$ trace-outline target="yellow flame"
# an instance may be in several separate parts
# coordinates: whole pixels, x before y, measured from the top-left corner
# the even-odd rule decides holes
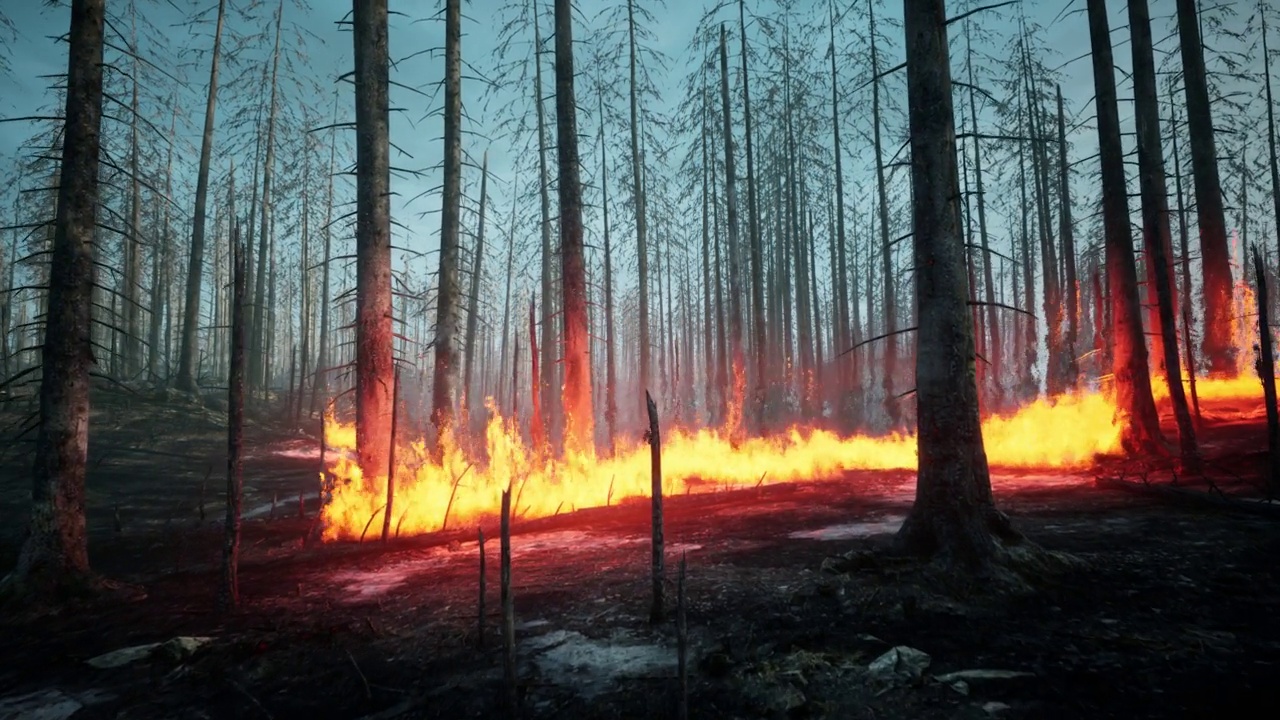
[[[571,452],[562,458],[543,458],[525,443],[515,425],[495,413],[490,403],[491,419],[485,431],[486,461],[473,460],[452,438],[446,437],[443,463],[432,463],[422,439],[397,448],[396,486],[390,528],[401,537],[461,526],[497,512],[501,490],[513,487],[513,513],[525,518],[540,517],[647,496],[650,491],[650,450],[645,444],[620,447],[613,458],[598,458],[587,452]],[[777,436],[743,439],[735,444],[725,429],[671,430],[664,433],[662,447],[663,493],[674,494],[805,480],[834,480],[849,470],[914,470],[917,462],[915,438],[911,435],[841,437],[832,432],[795,427]],[[1119,430],[1111,403],[1097,393],[1037,401],[1015,414],[984,420],[984,437],[990,464],[999,467],[1082,468],[1097,454],[1119,450]],[[385,504],[385,477],[366,483],[354,459],[355,434],[352,425],[328,419],[325,440],[334,451],[328,470],[335,480],[331,501],[325,506],[325,540],[350,539],[380,535]]]

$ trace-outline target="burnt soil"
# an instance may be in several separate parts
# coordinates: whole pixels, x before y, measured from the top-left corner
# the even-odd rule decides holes
[[[667,607],[674,607],[678,558],[687,557],[689,712],[691,718],[1085,718],[1264,717],[1280,699],[1280,524],[1270,516],[1195,501],[1214,492],[1205,482],[1180,478],[1188,494],[1173,499],[1095,486],[1096,475],[1167,484],[1173,475],[1148,465],[1111,459],[1089,473],[995,473],[997,501],[1032,542],[1078,560],[1066,569],[1042,575],[1031,594],[943,590],[930,573],[884,550],[911,498],[911,472],[857,472],[835,480],[667,498]],[[504,716],[495,524],[485,523],[489,572],[483,649],[477,627],[477,546],[473,529],[381,543],[316,543],[316,439],[258,417],[248,429],[247,492],[241,576],[242,608],[228,617],[215,612],[225,456],[224,416],[170,399],[163,403],[103,392],[93,417],[89,503],[90,559],[98,572],[146,590],[145,599],[110,599],[0,616],[0,719],[61,702],[80,718],[487,718]],[[528,718],[676,718],[676,622],[649,625],[648,503],[633,502],[551,518],[515,521],[512,540],[520,705]],[[1267,457],[1259,412],[1208,406],[1202,435],[1212,485],[1227,494],[1254,495]],[[29,444],[13,443],[0,461],[0,569],[13,565],[27,509]],[[101,653],[178,636],[213,638],[194,653],[158,653],[123,667],[98,670],[85,662]],[[928,667],[893,679],[867,668],[896,645],[928,653]],[[1014,671],[1015,676],[948,678],[948,673],[978,669]]]

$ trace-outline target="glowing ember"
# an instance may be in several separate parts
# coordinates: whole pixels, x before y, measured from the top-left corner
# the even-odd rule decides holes
[[[540,458],[525,442],[512,424],[494,413],[486,431],[487,462],[475,461],[455,442],[447,438],[444,462],[431,464],[425,443],[419,440],[397,450],[397,486],[392,525],[400,535],[414,535],[462,525],[496,513],[500,492],[510,484],[514,489],[513,512],[519,517],[541,517],[648,495],[650,480],[647,446],[620,447],[615,458],[597,458],[585,453],[570,453],[559,459]],[[725,431],[674,429],[663,434],[664,492],[675,494],[805,480],[838,480],[846,470],[915,470],[916,442],[912,435],[840,437],[828,431],[793,428],[782,435],[731,442]],[[991,466],[1013,468],[1078,468],[1087,466],[1096,454],[1119,450],[1119,433],[1111,403],[1097,394],[1037,401],[1012,416],[987,418],[983,432]],[[366,482],[354,460],[354,427],[329,420],[325,439],[334,452],[329,471],[337,479],[331,502],[325,507],[326,539],[357,539],[369,531],[379,532],[385,499],[385,477]]]

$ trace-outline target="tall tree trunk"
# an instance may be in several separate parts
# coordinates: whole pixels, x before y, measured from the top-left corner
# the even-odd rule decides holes
[[[1181,292],[1181,313],[1184,338],[1183,344],[1193,411],[1198,423],[1201,418],[1196,383],[1196,374],[1197,366],[1194,353],[1193,331],[1194,325],[1193,318],[1189,245],[1189,236],[1186,219],[1177,128],[1176,103],[1170,103],[1171,115],[1170,122],[1174,169],[1176,208],[1179,225]],[[1169,93],[1173,97],[1172,81]]]
[[[534,87],[538,140],[539,164],[539,193],[541,217],[541,289],[542,301],[541,324],[542,338],[541,375],[534,381],[539,383],[538,389],[547,430],[554,436],[558,418],[557,403],[560,399],[556,382],[557,364],[554,354],[556,346],[556,319],[553,300],[554,294],[552,271],[554,252],[551,242],[551,223],[549,194],[550,178],[547,168],[547,153],[545,109],[543,104],[542,63],[540,55],[542,47],[537,1],[532,2],[535,40],[535,80]]]
[[[594,422],[592,396],[585,252],[582,222],[582,195],[580,182],[572,46],[572,0],[555,0],[555,65],[557,137],[561,249],[561,274],[563,298],[564,348],[563,352],[564,372],[563,405],[565,413],[565,450],[594,454]]]
[[[638,382],[636,401],[643,416],[647,411],[642,395],[648,388],[650,377],[650,358],[648,276],[648,257],[646,227],[646,209],[639,144],[639,122],[637,68],[638,63],[634,11],[635,0],[628,0],[629,65],[630,77],[630,134],[634,204],[636,220],[637,257],[639,303],[638,308],[639,345]]]
[[[1157,304],[1161,342],[1155,346],[1164,356],[1162,365],[1178,428],[1183,465],[1193,472],[1200,470],[1197,443],[1183,386],[1176,333],[1174,287],[1170,257],[1172,253],[1168,201],[1159,122],[1159,110],[1150,17],[1147,0],[1127,0],[1133,62],[1133,74],[1140,185],[1145,246],[1148,253],[1148,277],[1153,281]]]
[[[245,331],[246,277],[245,254],[239,236],[239,220],[232,213],[231,222],[233,229],[231,233],[232,290],[230,357],[228,387],[228,436],[226,510],[224,532],[222,585],[219,593],[218,604],[225,611],[235,608],[239,604],[238,568],[240,544],[242,492],[243,487],[242,462],[246,362]]]
[[[603,93],[598,94],[600,124],[599,137],[601,165],[601,203],[603,231],[603,279],[604,303],[606,380],[604,413],[607,427],[607,446],[610,456],[614,452],[616,437],[617,407],[617,381],[613,286],[612,250],[609,220],[608,175],[607,153],[604,138],[604,126]]]
[[[386,471],[391,419],[394,364],[393,351],[390,214],[388,18],[387,0],[353,0],[353,31],[355,68],[356,154],[356,308],[355,333],[357,458],[367,487],[374,488]]]
[[[504,401],[504,393],[507,363],[509,336],[511,332],[510,324],[511,314],[512,282],[514,270],[515,236],[517,221],[515,203],[513,203],[507,245],[508,250],[507,257],[500,359],[501,359],[498,380],[498,406],[500,411],[508,406]],[[519,418],[513,412],[510,416],[511,420],[515,421]],[[518,331],[515,335],[518,343]]]
[[[280,42],[284,2],[281,0],[277,10],[274,48],[273,52],[265,145],[265,158],[263,166],[259,240],[251,331],[249,343],[248,383],[251,389],[257,387],[268,393],[269,369],[267,363],[267,353],[268,331],[265,318],[270,306],[268,301],[266,288],[270,258],[269,242],[273,217],[272,182],[274,170]]]
[[[328,187],[325,205],[324,254],[322,267],[319,342],[319,354],[317,364],[317,375],[313,383],[313,391],[311,403],[311,412],[324,411],[318,402],[318,395],[328,401],[331,357],[329,333],[330,329],[331,282],[333,193],[334,185],[336,150],[336,127],[330,130],[330,155],[328,167]],[[335,94],[335,126],[337,115],[337,98]]]
[[[153,261],[150,298],[150,310],[148,334],[148,353],[147,366],[151,381],[158,384],[164,380],[167,373],[161,373],[161,357],[163,321],[166,313],[167,301],[165,290],[169,282],[169,259],[172,243],[170,232],[172,186],[173,142],[168,146],[165,176],[165,185],[160,236],[152,252]],[[177,106],[175,101],[171,117],[170,137],[176,136],[176,124]]]
[[[1177,0],[1178,23],[1196,201],[1203,275],[1202,286],[1204,297],[1203,353],[1211,376],[1232,376],[1238,371],[1231,334],[1233,310],[1232,279],[1221,186],[1218,169],[1212,115],[1196,0]]]
[[[1267,131],[1269,158],[1269,167],[1271,179],[1276,235],[1276,244],[1277,258],[1280,259],[1280,162],[1277,157],[1277,149],[1276,145],[1277,131],[1275,116],[1275,105],[1273,96],[1266,10],[1260,2],[1259,10],[1261,25],[1265,95],[1267,107]]]
[[[177,389],[193,392],[197,390],[198,329],[203,271],[204,239],[209,167],[213,140],[219,64],[226,0],[219,0],[215,31],[200,157],[198,169],[190,251],[177,382]]]
[[[736,290],[742,286],[737,273],[740,267],[737,206],[736,173],[734,164],[732,130],[732,118],[730,110],[727,48],[725,27],[723,22],[720,27],[720,47],[721,97],[724,151],[727,236],[730,286],[735,289],[729,293],[728,321],[731,351],[730,364],[733,401],[726,419],[726,428],[732,435],[740,432],[745,366],[743,339],[741,293]]]
[[[85,490],[90,405],[89,374],[94,361],[90,338],[94,277],[93,240],[98,199],[98,175],[103,92],[104,0],[72,0],[62,151],[50,264],[40,390],[40,411],[33,472],[31,518],[15,569],[0,584],[0,595],[29,593],[54,599],[85,589],[91,581],[87,549]]]
[[[453,424],[458,367],[458,354],[455,343],[458,320],[457,303],[459,292],[459,220],[461,197],[461,54],[460,50],[461,24],[460,0],[446,0],[445,31],[444,176],[438,285],[432,420],[438,431],[434,454],[437,461],[443,457],[444,441]]]
[[[904,15],[914,210],[914,252],[918,316],[916,375],[919,468],[915,503],[898,534],[904,546],[962,568],[980,567],[998,559],[997,538],[1014,542],[1019,536],[994,505],[979,416],[973,333],[966,277],[951,81],[947,45],[944,0],[904,0]]]
[[[968,97],[971,124],[974,134],[973,149],[977,214],[982,255],[986,310],[986,329],[989,334],[988,360],[990,364],[988,383],[991,394],[989,407],[1000,408],[1003,402],[1001,380],[1003,373],[1001,334],[994,292],[992,257],[986,219],[982,156],[980,146],[975,97],[976,85],[973,72],[971,43],[966,23],[966,64],[969,87]]]
[[[1062,300],[1066,307],[1067,322],[1064,352],[1065,352],[1064,385],[1066,390],[1074,390],[1078,387],[1079,371],[1077,356],[1077,347],[1079,327],[1079,292],[1076,266],[1074,232],[1071,207],[1069,168],[1067,153],[1065,115],[1061,90],[1059,85],[1056,89],[1057,101],[1059,164],[1060,229],[1064,269],[1065,296]]]
[[[879,76],[880,70],[874,9],[874,0],[868,0],[871,41],[873,138],[876,170],[877,194],[882,255],[883,309],[884,333],[891,333],[899,330],[898,325],[890,235],[887,192],[881,135],[880,84]],[[891,427],[896,429],[901,421],[894,389],[897,371],[897,338],[892,336],[884,339],[882,386],[884,394],[883,406]]]
[[[478,223],[475,246],[473,250],[473,258],[467,314],[465,342],[465,362],[463,376],[463,394],[468,414],[474,405],[474,400],[478,395],[472,381],[476,350],[476,339],[479,310],[479,298],[483,264],[485,216],[487,201],[488,169],[486,149],[483,155],[481,189]]]
[[[716,379],[712,305],[713,284],[710,216],[711,194],[709,179],[711,171],[708,148],[710,131],[706,76],[704,70],[702,93],[702,129],[700,137],[701,163],[702,229],[702,242],[701,246],[702,264],[703,309],[704,325],[703,331],[705,368],[704,401],[707,423],[712,424],[716,418],[713,400]]]
[[[831,64],[832,125],[834,144],[835,192],[833,264],[835,274],[833,278],[836,311],[833,317],[836,342],[832,353],[839,358],[842,404],[848,399],[843,393],[852,393],[854,398],[861,395],[860,379],[855,377],[857,351],[849,351],[856,343],[856,331],[850,328],[850,298],[848,290],[847,246],[845,220],[843,163],[840,130],[839,86],[835,29],[834,0],[828,0]]]
[[[1112,364],[1117,408],[1123,419],[1122,442],[1127,450],[1134,453],[1160,452],[1164,443],[1152,394],[1137,286],[1137,275],[1132,246],[1111,43],[1105,0],[1087,0],[1097,108],[1108,289],[1111,305]]]
[[[138,125],[140,117],[139,102],[140,49],[136,39],[136,0],[130,4],[132,28],[131,50],[134,55],[131,81],[132,91],[130,121],[130,216],[129,231],[125,239],[127,251],[124,260],[124,325],[126,332],[124,347],[124,367],[127,378],[133,381],[142,370],[140,309],[141,305],[141,246],[140,229],[142,218],[141,177],[140,179]]]
[[[768,368],[763,279],[763,253],[756,186],[753,140],[753,127],[750,96],[750,76],[748,70],[748,48],[745,23],[745,0],[738,0],[743,92],[744,133],[747,170],[746,175],[750,241],[750,267],[752,335],[755,357],[755,370],[752,419],[757,431],[763,420],[765,395],[764,391]],[[839,163],[839,146],[837,129],[837,163]]]

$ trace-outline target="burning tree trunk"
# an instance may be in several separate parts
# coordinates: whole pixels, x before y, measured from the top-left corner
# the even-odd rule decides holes
[[[511,566],[512,562],[510,534],[511,506],[511,488],[507,487],[501,494],[500,539],[500,601],[502,617],[504,685],[504,694],[509,717],[516,718],[518,714],[517,679],[514,604],[511,583]]]
[[[393,348],[389,187],[388,22],[387,0],[356,0],[353,10],[357,147],[356,310],[355,336],[357,457],[367,483],[381,476],[386,468],[392,404]]]
[[[732,130],[728,83],[728,66],[725,27],[722,22],[720,28],[720,55],[723,137],[725,157],[726,211],[729,272],[729,281],[734,290],[729,293],[729,327],[731,362],[732,401],[725,419],[727,429],[732,436],[740,432],[745,364],[743,341],[742,314],[740,284],[737,271],[740,266],[736,190],[736,174],[734,166]]]
[[[432,421],[438,432],[433,454],[437,461],[443,457],[445,439],[452,427],[458,369],[458,353],[456,347],[459,245],[459,218],[461,198],[461,56],[460,49],[461,27],[461,0],[446,0],[445,22],[444,175],[435,343],[435,365],[433,379]]]
[[[384,545],[389,541],[391,532],[391,520],[395,507],[395,492],[396,448],[400,382],[400,373],[398,367],[393,373],[391,422],[388,443],[387,479],[381,541]],[[443,530],[448,519],[447,513],[441,525]]]
[[[1183,387],[1176,333],[1173,274],[1170,263],[1171,239],[1166,183],[1160,135],[1156,78],[1149,13],[1146,0],[1128,0],[1128,6],[1132,53],[1140,185],[1145,246],[1148,253],[1148,278],[1154,281],[1161,342],[1154,345],[1163,355],[1163,368],[1178,427],[1184,467],[1192,471],[1199,466],[1197,444]]]
[[[1178,21],[1193,173],[1195,178],[1196,206],[1200,236],[1205,316],[1202,346],[1210,375],[1233,376],[1237,368],[1232,340],[1232,282],[1222,195],[1218,170],[1212,116],[1196,0],[1177,0]]]
[[[918,314],[916,381],[919,468],[915,503],[898,536],[906,547],[961,567],[980,567],[997,560],[1001,549],[996,539],[1012,542],[1021,538],[994,504],[980,425],[971,316],[969,309],[962,224],[944,0],[905,0],[904,15],[914,207],[914,252]]]
[[[1129,228],[1129,216],[1110,36],[1105,0],[1088,0],[1088,5],[1098,122],[1106,261],[1111,313],[1112,364],[1117,408],[1123,417],[1122,442],[1128,451],[1136,453],[1161,452],[1163,441],[1156,409],[1151,392],[1147,355],[1137,290],[1137,276]]]
[[[205,224],[209,169],[213,139],[219,64],[226,0],[219,0],[215,30],[199,164],[198,168],[190,253],[184,310],[178,373],[176,387],[181,390],[194,392],[197,388],[198,342],[198,330],[203,270]]]
[[[586,279],[582,219],[582,201],[578,162],[576,110],[574,92],[572,44],[572,0],[555,0],[556,53],[555,57],[557,136],[561,241],[564,342],[563,358],[565,377],[563,396],[565,415],[565,447],[576,452],[594,452],[594,434]]]
[[[233,285],[231,314],[230,367],[228,385],[228,436],[227,487],[224,546],[223,551],[223,582],[219,596],[219,607],[225,611],[238,606],[238,566],[241,524],[241,510],[243,481],[241,463],[242,459],[246,363],[245,350],[245,307],[246,283],[245,252],[240,243],[238,220],[233,217],[232,248],[232,265]]]
[[[536,303],[531,299],[529,317],[530,347],[531,373],[530,377],[531,385],[532,410],[530,426],[531,444],[540,452],[544,450],[547,439],[541,409],[541,396],[538,391],[539,373],[539,353],[537,337]]]
[[[68,65],[62,151],[49,278],[40,393],[40,413],[33,474],[31,520],[15,569],[0,584],[0,595],[27,593],[55,598],[87,589],[90,581],[85,514],[85,488],[90,400],[89,373],[94,361],[90,340],[94,277],[93,240],[98,199],[98,174],[103,91],[104,0],[73,0],[71,7]]]

